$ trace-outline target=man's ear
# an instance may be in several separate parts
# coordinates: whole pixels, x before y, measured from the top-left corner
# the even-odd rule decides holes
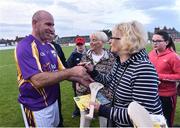
[[[32,20],[32,26],[35,26],[37,22],[36,20]]]

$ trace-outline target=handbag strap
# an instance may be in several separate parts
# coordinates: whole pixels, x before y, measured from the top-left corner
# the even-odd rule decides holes
[[[117,87],[113,86],[114,93],[113,94],[111,105],[112,106],[114,106],[115,96],[117,89]],[[125,69],[124,69],[122,74],[121,75],[119,80],[117,81],[121,81],[121,80],[129,65],[130,64],[126,65]],[[111,126],[111,127],[115,127],[115,122],[113,121],[110,122]],[[119,65],[117,66],[116,75],[117,73],[117,72]],[[114,115],[114,111],[113,109],[112,115]],[[116,81],[116,76],[115,79]]]
[[[115,98],[114,100],[117,89],[117,87],[113,86],[114,93],[113,94],[111,106],[114,106],[114,104]],[[122,78],[127,69],[129,65],[130,64],[126,65],[125,69],[124,69],[122,74],[121,75],[119,80],[117,81],[121,81]],[[116,69],[116,73],[117,75],[117,71]],[[117,68],[118,70],[119,65]],[[115,78],[116,80],[116,77]]]

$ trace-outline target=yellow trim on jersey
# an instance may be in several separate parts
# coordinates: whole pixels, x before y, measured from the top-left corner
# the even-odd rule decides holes
[[[40,95],[42,95],[39,89],[33,86],[33,83],[32,85]]]
[[[57,55],[58,66],[58,70],[61,71],[64,69],[65,69],[65,68],[61,61],[59,57]]]
[[[30,80],[27,80],[21,79],[18,81],[19,87],[24,83],[27,82],[32,84],[30,85],[33,85]]]
[[[17,77],[18,85],[19,83],[19,82],[22,78],[22,74],[18,63],[16,51],[16,49],[15,47],[14,54],[15,62],[17,70]],[[20,86],[21,85],[19,85],[19,86]]]
[[[40,88],[39,90],[44,99],[45,105],[48,106],[47,99],[46,101],[47,97],[47,96],[45,92],[44,88]]]
[[[22,73],[19,66],[17,57],[16,48],[15,48],[14,52],[14,56],[17,69],[17,77],[18,87],[20,87],[23,83],[27,82],[31,83],[32,87],[33,85],[30,80],[24,80],[22,74]],[[38,69],[42,72],[41,66],[39,62],[40,61],[36,59],[39,59],[39,56],[37,48],[35,42],[33,41],[31,45],[32,46],[32,50],[33,56],[36,60],[38,67]]]
[[[48,106],[47,99],[47,95],[44,88],[42,88],[43,96],[45,101],[45,105]]]
[[[44,89],[45,88],[37,88],[33,86],[33,83],[32,85],[36,90],[44,99],[45,105],[48,106],[47,99],[47,95]]]
[[[39,54],[36,43],[33,41],[31,45],[32,49],[32,53],[34,58],[35,58],[38,68],[41,72],[43,72],[41,66],[40,62],[39,61]]]
[[[24,109],[25,114],[28,122],[28,125],[31,127],[36,127],[36,121],[35,120],[33,111],[30,111],[32,110],[25,108],[27,107],[23,107]]]
[[[22,74],[22,73],[19,66],[17,58],[16,49],[15,47],[14,54],[15,62],[17,69],[17,77],[18,87],[19,87],[25,82],[31,82],[28,80],[24,80]]]
[[[35,127],[37,127],[36,121],[34,115],[33,111],[31,111],[32,113],[32,118],[34,122]]]

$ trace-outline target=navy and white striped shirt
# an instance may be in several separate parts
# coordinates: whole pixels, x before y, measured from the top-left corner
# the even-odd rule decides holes
[[[127,110],[128,106],[132,101],[136,101],[146,108],[150,113],[157,114],[162,114],[161,102],[160,101],[158,94],[158,84],[159,82],[157,74],[154,67],[153,66],[148,59],[146,51],[144,49],[139,52],[131,56],[128,60],[121,64],[118,58],[117,59],[110,73],[108,74],[101,74],[95,70],[91,72],[91,76],[95,79],[94,80],[99,82],[110,88],[113,92],[114,93],[113,98],[113,103],[111,107],[111,108],[106,107],[101,105],[99,110],[99,114],[100,116],[104,116],[111,119],[115,124],[115,126],[132,126],[132,124],[128,115]]]

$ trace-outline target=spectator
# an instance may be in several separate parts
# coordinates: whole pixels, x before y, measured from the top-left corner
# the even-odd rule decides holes
[[[58,36],[57,34],[52,42],[52,44],[53,44],[60,59],[65,68],[69,67],[67,65],[67,64],[65,56],[60,44],[57,43],[57,40]]]
[[[28,123],[28,127],[56,127],[60,123],[58,106],[59,86],[59,82],[65,80],[76,80],[81,83],[85,85],[89,84],[91,79],[87,73],[85,68],[81,66],[77,66],[69,69],[65,69],[56,53],[54,48],[53,48],[51,43],[47,43],[53,39],[55,30],[54,27],[54,21],[53,17],[49,12],[42,10],[35,12],[32,18],[32,34],[26,37],[19,42],[15,50],[15,56],[17,67],[17,75],[19,87],[19,96],[18,100],[23,106],[26,116]]]
[[[149,54],[150,61],[152,62],[155,67],[159,77],[160,83],[158,87],[158,90],[162,104],[162,107],[164,115],[167,121],[167,125],[170,127],[173,127],[173,125],[175,113],[177,99],[176,88],[176,81],[180,80],[180,58],[176,53],[175,47],[174,43],[172,39],[167,32],[161,30],[154,33],[152,40],[153,49]]]
[[[76,48],[77,49],[73,51],[67,61],[67,64],[69,68],[76,66],[81,60],[81,59],[83,55],[84,53],[85,55],[87,48],[86,50],[85,43],[85,38],[81,37],[80,38],[79,36],[75,38]],[[72,116],[73,118],[80,115],[80,112],[76,104],[75,105],[75,109],[73,113],[72,112]],[[74,81],[73,80],[72,85],[74,93],[75,98],[77,96],[76,91],[76,85],[80,84],[78,83]]]
[[[58,44],[57,40],[58,42],[58,35],[55,35],[54,40],[50,43],[52,43],[57,53],[57,54],[59,57],[64,67],[67,68],[67,64],[65,56],[63,51],[60,45],[61,44]],[[61,101],[61,88],[60,88],[58,100],[59,112],[60,120],[61,120],[59,125],[57,126],[59,127],[63,127],[64,126],[63,123],[63,117],[61,112],[62,108],[61,110],[62,106]]]
[[[158,114],[161,116],[162,112],[161,103],[158,94],[158,77],[153,65],[149,62],[148,56],[145,50],[145,44],[147,41],[147,35],[144,31],[142,25],[136,21],[131,21],[133,22],[128,22],[117,24],[114,28],[112,32],[112,36],[110,39],[111,51],[116,53],[118,56],[112,69],[108,74],[99,73],[92,65],[85,65],[94,80],[99,82],[110,88],[113,92],[113,97],[111,107],[106,106],[96,103],[92,103],[95,107],[99,114],[99,116],[103,116],[111,120],[113,127],[132,127],[132,123],[129,116],[127,112],[128,105],[132,102],[135,101],[142,105],[150,114]]]
[[[81,62],[91,62],[95,67],[95,69],[102,73],[107,73],[110,71],[115,60],[115,59],[112,53],[108,50],[104,48],[104,44],[108,41],[108,39],[107,35],[103,32],[95,32],[90,35],[90,48],[82,58]],[[80,86],[77,86],[77,95],[79,96],[83,95],[88,94],[90,93],[89,88],[85,87],[81,86],[83,85],[78,85]],[[110,89],[109,89],[105,87],[105,88],[100,91],[102,95],[107,98],[111,101],[112,97],[112,93],[111,93]],[[100,115],[99,119],[100,127],[107,127],[107,118],[101,117]],[[85,124],[82,125],[86,127],[89,127],[90,123],[89,120],[84,121],[88,124],[87,125]],[[81,119],[83,119],[85,118],[83,117],[86,112],[84,111],[85,112],[81,112]],[[80,121],[83,122],[82,120]],[[79,123],[81,124],[83,123]]]

